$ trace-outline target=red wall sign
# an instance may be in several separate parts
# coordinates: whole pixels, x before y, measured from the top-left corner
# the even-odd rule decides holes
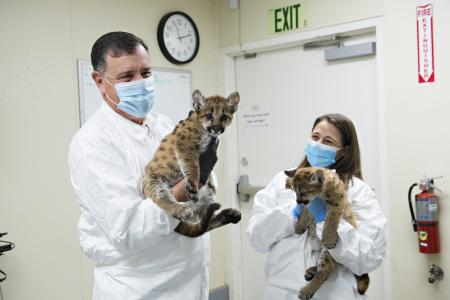
[[[433,14],[432,3],[416,7],[417,33],[417,40],[418,62],[418,83],[429,83],[435,81],[434,54],[433,21]]]

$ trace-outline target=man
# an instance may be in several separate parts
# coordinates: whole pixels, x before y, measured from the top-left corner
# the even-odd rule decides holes
[[[101,106],[75,135],[70,145],[69,162],[72,183],[81,211],[78,229],[80,244],[85,254],[96,261],[93,300],[153,299],[173,299],[196,300],[208,298],[210,247],[209,234],[193,239],[182,236],[173,231],[179,223],[143,195],[141,183],[145,167],[152,157],[163,137],[171,131],[172,125],[166,117],[151,111],[154,98],[154,85],[147,46],[140,38],[126,32],[111,32],[100,37],[92,47],[91,58],[94,69],[92,76],[104,100]],[[207,155],[200,157],[201,174],[209,174],[217,160],[215,145],[211,145]],[[187,200],[183,180],[171,189],[178,201]]]

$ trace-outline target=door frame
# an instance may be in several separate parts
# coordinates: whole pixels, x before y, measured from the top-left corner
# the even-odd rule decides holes
[[[236,85],[235,68],[235,58],[247,53],[262,52],[298,46],[321,37],[351,31],[374,31],[376,35],[376,44],[377,90],[379,154],[379,169],[380,189],[377,193],[380,200],[380,205],[389,221],[389,193],[386,151],[384,81],[384,52],[383,17],[375,17],[356,21],[307,30],[287,35],[219,49],[219,93],[225,95],[235,90]],[[224,192],[226,206],[240,209],[240,205],[236,190],[239,175],[238,158],[238,149],[237,145],[238,135],[236,122],[233,122],[224,135],[224,146],[223,151],[224,159],[227,163],[224,169]],[[228,227],[228,239],[229,267],[227,278],[230,289],[231,300],[243,300],[242,269],[242,245],[240,236],[242,228],[241,223]],[[388,249],[384,263],[384,292],[385,300],[392,300],[391,274],[392,270],[390,259],[391,248],[388,242]],[[390,241],[389,226],[386,235],[388,241]]]

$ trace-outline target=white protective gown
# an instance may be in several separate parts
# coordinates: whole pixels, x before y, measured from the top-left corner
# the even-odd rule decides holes
[[[76,134],[71,142],[69,154],[69,163],[72,182],[81,211],[78,227],[79,240],[84,254],[96,261],[93,300],[135,300],[139,299],[164,300],[208,300],[208,275],[210,256],[210,242],[208,233],[194,239],[186,237],[174,232],[174,228],[178,225],[178,221],[170,217],[142,193],[141,180],[144,174],[145,167],[152,157],[163,137],[174,128],[168,118],[153,112],[149,114],[143,125],[138,125],[124,118],[112,110],[107,104],[102,105]]]
[[[267,281],[265,292],[265,300],[297,300],[299,289],[307,284],[304,278],[305,270],[310,267],[316,265],[316,259],[312,255],[310,240],[305,233],[297,236],[294,231],[294,225],[296,221],[292,215],[292,210],[296,204],[296,197],[294,192],[285,188],[286,175],[280,171],[266,187],[255,195],[253,210],[247,229],[248,238],[253,247],[259,252],[268,252],[265,270]],[[357,214],[358,222],[358,228],[353,228],[348,222],[341,220],[338,231],[339,239],[337,247],[328,251],[339,264],[328,279],[316,293],[312,299],[317,300],[343,300],[364,299],[368,297],[359,295],[356,289],[356,283],[353,273],[362,274],[371,272],[381,265],[385,255],[386,249],[385,231],[386,220],[376,199],[373,190],[364,182],[355,177],[348,190],[348,197],[351,202],[353,211]],[[324,221],[317,225],[317,233],[321,238]]]

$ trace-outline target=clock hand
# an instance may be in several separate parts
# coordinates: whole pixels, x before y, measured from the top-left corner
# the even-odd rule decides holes
[[[187,37],[191,36],[191,34],[187,34],[189,35],[186,35],[179,37],[180,40]]]
[[[181,40],[179,30],[176,24],[176,22],[174,25],[176,29],[177,33],[177,35],[180,42]]]

